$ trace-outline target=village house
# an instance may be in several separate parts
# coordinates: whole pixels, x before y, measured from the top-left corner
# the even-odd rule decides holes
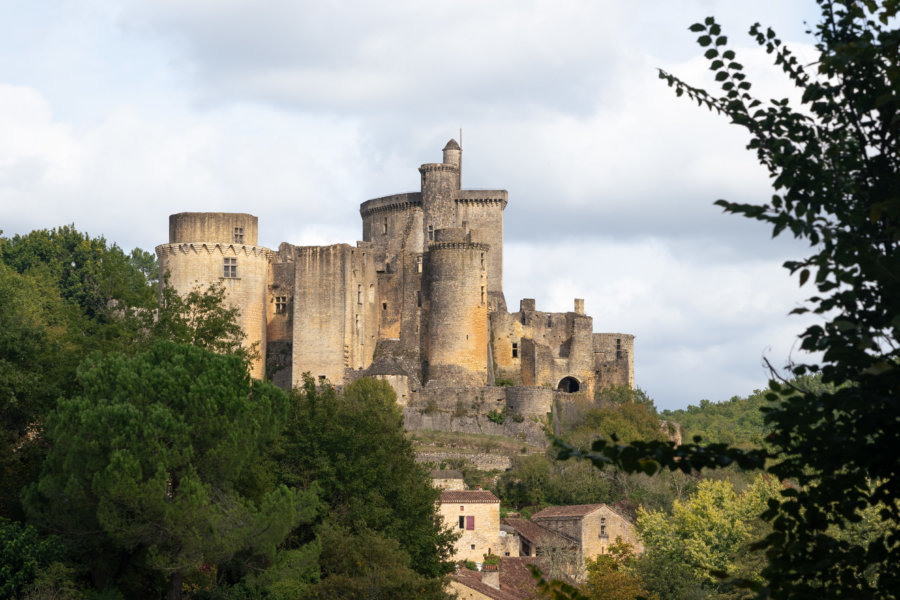
[[[499,511],[500,501],[491,491],[479,490],[443,490],[440,496],[439,512],[445,524],[455,531],[461,534],[455,545],[453,560],[460,561],[473,561],[479,564],[483,561],[485,555],[518,556],[519,543],[516,537],[501,530]]]

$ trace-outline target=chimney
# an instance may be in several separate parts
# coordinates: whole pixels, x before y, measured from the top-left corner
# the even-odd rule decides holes
[[[584,299],[575,298],[574,301],[574,312],[579,315],[584,315]]]
[[[496,589],[500,589],[500,582],[499,578],[500,572],[500,565],[482,565],[482,583],[483,583]]]

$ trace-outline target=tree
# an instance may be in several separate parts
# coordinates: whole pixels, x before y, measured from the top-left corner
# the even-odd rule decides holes
[[[764,522],[759,518],[769,500],[776,497],[781,486],[772,477],[760,476],[747,489],[739,494],[728,481],[702,480],[694,493],[685,501],[675,501],[670,515],[660,511],[639,510],[637,526],[641,538],[650,554],[662,557],[664,561],[688,566],[697,580],[709,586],[719,584],[720,578],[715,574],[728,573],[749,580],[759,580],[760,561],[749,552],[749,545],[763,534]]]
[[[726,211],[771,224],[774,236],[787,232],[810,243],[810,255],[784,264],[803,286],[811,281],[816,291],[796,313],[811,312],[822,320],[799,334],[802,350],[821,354],[822,361],[788,365],[795,377],[820,371],[827,390],[808,389],[774,373],[765,420],[771,432],[767,451],[729,449],[723,444],[690,444],[677,449],[660,444],[635,444],[626,449],[598,443],[587,456],[599,464],[612,462],[643,470],[723,465],[762,466],[768,458],[770,473],[798,484],[784,490],[764,514],[774,527],[765,540],[770,562],[764,571],[768,593],[777,598],[865,597],[893,598],[900,587],[900,476],[896,456],[883,450],[895,447],[900,435],[900,160],[898,137],[900,130],[900,31],[896,27],[898,0],[817,0],[823,16],[814,31],[819,60],[804,67],[773,31],[756,24],[749,31],[802,94],[801,107],[794,109],[786,98],[765,103],[750,94],[751,85],[719,25],[712,17],[692,26],[721,87],[721,95],[691,86],[666,72],[659,73],[677,92],[723,115],[750,134],[749,146],[770,173],[775,194],[767,201],[749,205],[717,200]],[[868,509],[877,510],[881,527],[874,539],[850,540],[834,535],[860,521]],[[564,455],[580,454],[564,447]]]
[[[587,560],[586,567],[587,577],[583,587],[586,595],[590,600],[635,600],[639,598],[646,598],[653,600],[657,597],[646,590],[640,577],[634,570],[635,559],[632,546],[618,538],[614,544],[610,546],[608,554],[603,554]]]
[[[433,488],[425,468],[416,463],[412,447],[404,432],[402,415],[397,407],[395,394],[386,382],[365,378],[348,385],[341,395],[328,386],[318,389],[307,373],[303,388],[294,391],[290,415],[278,459],[281,479],[289,485],[301,487],[316,485],[322,490],[321,497],[330,505],[327,520],[355,535],[365,536],[372,532],[398,543],[400,552],[407,553],[412,571],[429,578],[438,578],[454,568],[449,559],[455,534],[443,528],[435,506],[440,492]]]
[[[239,552],[270,557],[293,526],[312,517],[313,497],[280,486],[262,491],[246,479],[256,461],[267,451],[284,426],[287,407],[286,394],[270,384],[251,380],[240,356],[214,354],[200,348],[160,341],[134,357],[118,354],[94,355],[79,368],[80,395],[61,400],[46,422],[46,437],[53,446],[43,466],[41,479],[27,489],[26,504],[33,519],[77,541],[84,551],[102,563],[139,560],[169,579],[168,598],[180,598],[182,576],[202,567],[225,562]]]

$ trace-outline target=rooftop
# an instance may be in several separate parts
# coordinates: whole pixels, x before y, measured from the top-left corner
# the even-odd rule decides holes
[[[555,518],[581,518],[607,505],[602,504],[571,505],[573,506],[553,506],[545,508],[532,516],[532,520]]]

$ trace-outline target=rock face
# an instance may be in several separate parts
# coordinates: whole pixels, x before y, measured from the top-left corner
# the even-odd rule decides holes
[[[623,333],[593,333],[593,319],[585,314],[583,300],[575,299],[572,311],[560,313],[537,311],[534,299],[522,299],[517,312],[508,312],[503,291],[503,215],[509,199],[506,190],[469,190],[461,188],[462,150],[453,139],[443,148],[443,161],[420,166],[421,190],[370,199],[361,204],[362,240],[353,245],[299,246],[283,242],[276,251],[258,246],[258,218],[245,213],[181,213],[170,216],[168,243],[156,247],[162,273],[168,275],[168,284],[181,293],[215,283],[224,284],[229,302],[241,310],[240,322],[250,344],[256,344],[261,357],[253,366],[253,376],[267,374],[284,389],[302,384],[304,373],[339,386],[366,375],[386,379],[397,393],[399,405],[420,408],[406,413],[408,427],[501,433],[536,441],[557,394],[592,394],[601,387],[634,384],[634,336]],[[485,418],[493,410],[508,417],[502,424]]]

